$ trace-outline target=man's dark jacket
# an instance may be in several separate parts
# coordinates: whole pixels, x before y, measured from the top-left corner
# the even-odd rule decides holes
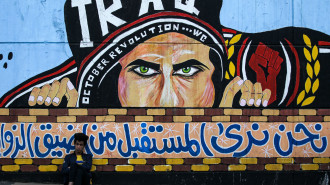
[[[70,168],[68,168],[72,165],[76,165],[76,163],[77,157],[75,153],[71,153],[73,154],[70,154],[65,157],[62,169],[62,171],[61,171],[64,177],[64,184],[68,183],[69,181],[69,174]],[[91,174],[90,172],[92,164],[92,156],[93,155],[89,154],[82,153],[82,157],[84,162],[82,165],[78,165],[83,169],[86,170],[86,171],[90,178],[91,178]]]

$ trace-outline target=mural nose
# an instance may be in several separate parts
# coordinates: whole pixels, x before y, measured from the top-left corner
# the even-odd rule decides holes
[[[173,86],[173,84],[170,78],[165,78],[165,82],[161,94],[160,102],[160,106],[167,107],[175,107],[179,105],[179,99],[177,95]]]

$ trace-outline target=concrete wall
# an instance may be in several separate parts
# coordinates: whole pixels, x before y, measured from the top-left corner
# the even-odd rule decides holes
[[[0,96],[24,81],[40,73],[57,66],[73,55],[67,43],[66,32],[64,21],[64,6],[65,0],[49,1],[44,0],[36,1],[5,0],[0,1],[0,7],[3,11],[0,12],[0,40],[1,44],[0,53],[4,56],[0,63],[0,78],[7,80],[0,83]],[[327,12],[330,8],[329,0],[317,0],[313,1],[293,0],[283,0],[279,1],[271,0],[224,0],[223,6],[220,17],[221,23],[225,26],[245,32],[249,32],[253,33],[267,31],[289,26],[304,27],[318,30],[330,35],[330,28],[327,20],[329,16]],[[14,57],[9,61],[7,57],[9,52],[13,52]],[[2,67],[7,63],[7,68]]]

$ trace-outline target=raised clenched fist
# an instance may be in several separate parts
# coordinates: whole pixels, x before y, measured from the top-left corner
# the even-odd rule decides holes
[[[74,86],[69,79],[70,78],[63,78],[60,82],[56,80],[50,85],[48,84],[44,85],[41,89],[37,87],[33,88],[28,101],[29,106],[35,106],[36,104],[50,106],[51,104],[54,106],[59,106],[61,102],[63,97],[66,96],[67,100],[68,100],[67,107],[75,107],[77,103],[78,97],[78,93]]]
[[[248,80],[244,81],[239,77],[235,77],[226,87],[220,104],[220,107],[232,107],[234,98],[236,94],[240,91],[242,93],[239,104],[243,107],[247,105],[248,106],[252,106],[259,107],[262,105],[263,107],[267,107],[271,96],[271,92],[269,89],[265,89],[263,92],[262,89],[261,83],[257,83],[253,84],[252,82]]]
[[[276,99],[277,81],[277,77],[281,70],[281,66],[283,62],[283,58],[279,56],[279,52],[276,51],[270,48],[264,44],[263,43],[259,43],[255,53],[251,56],[249,63],[250,68],[255,71],[256,75],[257,81],[261,83],[262,87],[265,89],[270,89],[273,94],[268,102],[273,103]]]

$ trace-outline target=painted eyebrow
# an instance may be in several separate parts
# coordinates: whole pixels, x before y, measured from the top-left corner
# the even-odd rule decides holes
[[[154,70],[159,71],[160,69],[160,64],[156,64],[151,62],[147,62],[147,61],[140,59],[138,59],[132,62],[128,65],[125,68],[125,69],[130,66],[136,65],[137,66],[143,66],[154,69]]]
[[[179,64],[177,64],[173,65],[173,70],[176,71],[180,69],[185,68],[191,66],[202,66],[208,69],[210,69],[207,66],[198,61],[194,59],[189,59],[191,60],[188,60]]]

